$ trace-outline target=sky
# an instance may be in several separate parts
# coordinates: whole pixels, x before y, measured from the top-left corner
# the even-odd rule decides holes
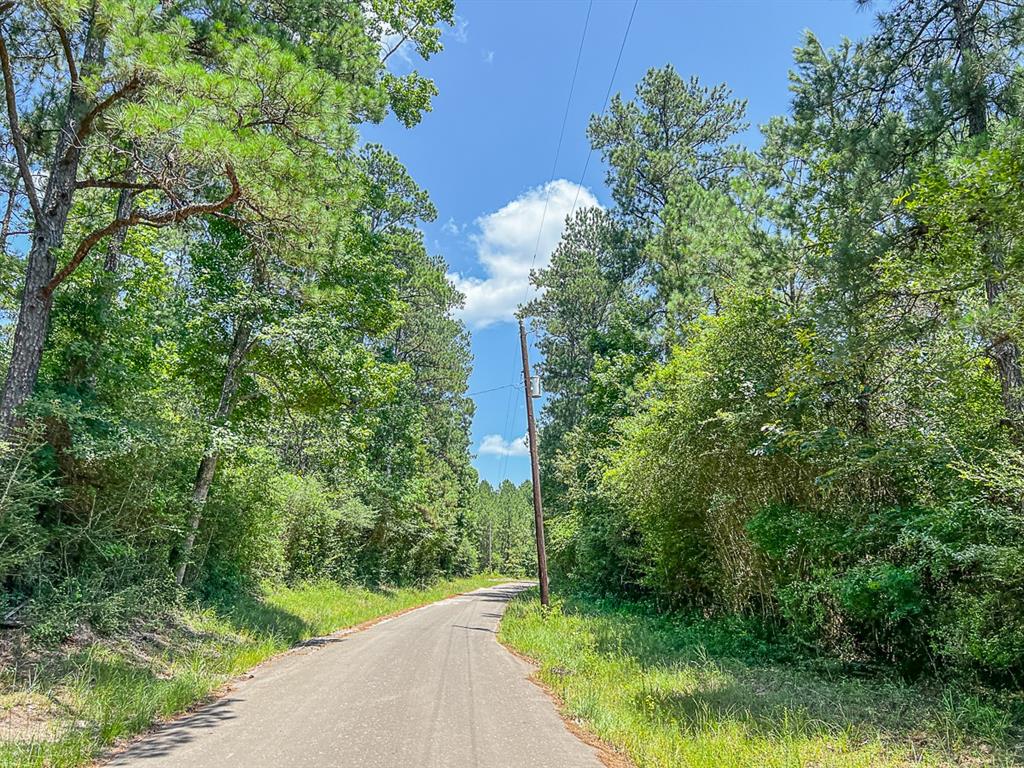
[[[609,88],[628,97],[648,69],[671,63],[684,77],[697,76],[706,86],[726,82],[738,98],[748,99],[749,130],[739,138],[751,146],[759,145],[758,126],[789,108],[788,74],[794,49],[809,29],[827,46],[869,33],[874,15],[851,0],[638,0],[617,73],[611,78],[633,5],[632,0],[488,1],[457,1],[456,24],[443,33],[444,50],[425,63],[405,48],[388,63],[398,75],[414,68],[434,80],[440,92],[419,126],[408,130],[393,120],[363,129],[362,140],[380,142],[403,162],[419,185],[429,192],[438,212],[437,220],[423,225],[428,249],[446,258],[451,278],[467,298],[462,316],[472,333],[474,367],[468,388],[477,407],[472,429],[474,464],[482,478],[496,484],[506,478],[518,483],[529,477],[521,357],[514,308],[531,295],[528,279],[531,264],[546,266],[573,206],[610,205],[603,164],[597,152],[591,158],[585,129],[590,115],[601,110]],[[578,53],[580,64],[570,99],[570,86]],[[563,116],[566,120],[563,140],[555,162]],[[543,362],[531,343],[531,364]]]

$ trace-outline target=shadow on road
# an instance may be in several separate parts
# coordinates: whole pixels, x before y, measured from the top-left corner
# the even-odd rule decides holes
[[[297,644],[293,648],[317,648],[340,643],[346,642],[348,638],[343,636],[333,636],[315,637]]]
[[[186,717],[159,727],[146,738],[137,742],[109,762],[108,766],[116,766],[133,759],[151,759],[168,755],[173,750],[194,740],[201,732],[217,726],[236,717],[232,709],[239,699],[231,697],[217,701]]]
[[[524,583],[502,587],[494,587],[472,593],[474,598],[485,602],[506,603],[532,585]]]

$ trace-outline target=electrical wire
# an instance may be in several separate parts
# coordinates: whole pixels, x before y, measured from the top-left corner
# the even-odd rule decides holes
[[[607,109],[610,96],[612,91],[624,50],[635,14],[639,0],[634,0],[629,19],[626,26],[615,63],[605,96],[603,105],[600,114],[604,114]],[[582,188],[593,152],[593,145],[588,152],[584,166],[576,192],[573,204],[569,216],[571,217],[576,209],[580,192]]]
[[[579,70],[582,54],[592,12],[593,0],[589,0],[585,20],[579,43],[565,108],[556,144],[556,148],[548,183],[545,188],[545,200],[530,267],[531,271],[535,265],[550,199],[550,187],[556,173],[571,105]],[[513,385],[508,385],[510,389],[510,396],[507,404],[505,425],[502,435],[503,441],[509,433],[509,427],[515,425],[518,411],[512,413]],[[502,458],[501,482],[507,479],[507,472],[509,456],[507,452]],[[527,283],[521,304],[525,302],[529,294],[529,283]],[[513,359],[512,372],[516,370],[515,358],[518,354],[518,349]]]
[[[601,110],[601,115],[606,111],[614,85],[637,8],[639,0],[634,0],[618,51],[616,59],[606,91]],[[572,217],[578,205],[579,198],[586,176],[593,153],[592,145],[588,151],[580,178],[574,197],[573,204],[569,213],[568,218]],[[541,221],[542,228],[547,208],[547,197]],[[534,248],[533,263],[536,259],[537,247]],[[537,244],[539,247],[540,233],[539,231]],[[560,137],[559,146],[562,142]],[[589,19],[589,8],[588,10],[588,21]],[[579,60],[577,57],[577,68]],[[531,262],[531,272],[533,267]],[[567,108],[566,115],[569,113]],[[529,287],[527,285],[527,294]]]
[[[488,389],[467,393],[463,396],[468,397],[472,397],[478,395],[484,394],[497,391],[508,388],[518,386],[518,383],[513,383],[495,387]]]
[[[559,133],[552,169],[546,189],[545,200],[531,261],[531,273],[535,265],[550,199],[550,187],[556,173],[572,98],[574,91],[594,0],[590,0],[578,49],[565,110]],[[606,111],[628,37],[635,15],[639,0],[634,0],[629,17],[620,45],[601,109],[602,114]],[[518,410],[512,412],[513,384],[469,394],[482,394],[506,388],[510,390],[507,403],[505,423],[503,435],[509,434],[510,421],[513,428],[517,422]],[[592,145],[588,152],[569,216],[575,212],[593,152]],[[503,456],[501,475],[501,483],[507,478],[507,472],[509,453]],[[527,285],[522,304],[529,293],[529,283]]]
[[[503,429],[502,436],[510,434],[510,427],[514,427],[515,417],[515,412],[512,406],[514,399],[514,389],[510,389],[507,402],[505,423]],[[508,459],[509,458],[507,453],[501,457],[501,467],[499,487],[507,477]]]
[[[545,189],[545,200],[537,236],[531,262],[531,272],[536,260],[550,199],[550,185],[553,183],[562,146],[573,94],[574,92],[582,54],[592,10],[593,0],[588,3],[587,13],[579,44],[568,96],[562,120],[551,172],[549,176],[549,181]]]

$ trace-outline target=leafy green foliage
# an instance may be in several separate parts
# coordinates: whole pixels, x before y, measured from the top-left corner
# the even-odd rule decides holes
[[[668,67],[649,71],[630,102],[619,97],[589,125],[591,141],[607,160],[615,208],[576,214],[549,266],[533,278],[546,292],[529,306],[548,362],[541,448],[553,559],[560,574],[597,593],[647,594],[663,604],[755,618],[787,633],[810,653],[828,651],[852,663],[890,663],[909,676],[950,669],[1011,684],[1020,679],[1024,536],[1021,524],[1021,242],[1021,11],[1015,4],[901,0],[882,10],[873,36],[826,50],[810,32],[795,53],[792,111],[763,126],[764,142],[755,153],[733,144],[744,111],[725,86],[705,87]]]
[[[77,632],[113,633],[142,611],[162,616],[188,593],[223,602],[274,583],[328,580],[374,586],[419,583],[476,570],[471,501],[476,478],[469,464],[469,335],[453,313],[463,300],[448,279],[444,259],[427,251],[419,226],[437,215],[428,195],[384,147],[358,142],[358,124],[392,115],[411,127],[428,107],[436,86],[416,71],[398,76],[387,65],[400,44],[426,58],[441,50],[440,26],[453,20],[448,0],[357,3],[312,2],[168,5],[113,0],[91,5],[75,1],[19,4],[4,17],[0,31],[12,60],[12,83],[30,170],[45,178],[55,151],[54,136],[69,119],[84,122],[77,140],[62,247],[44,256],[68,267],[54,293],[38,378],[0,457],[8,482],[0,498],[0,609],[40,642],[55,643]],[[2,310],[12,318],[25,303],[22,279],[39,261],[18,237],[4,243]],[[15,200],[15,218],[34,221],[22,187]],[[14,346],[14,323],[0,325],[5,351]],[[13,163],[15,135],[3,146]],[[3,177],[12,196],[19,181]]]

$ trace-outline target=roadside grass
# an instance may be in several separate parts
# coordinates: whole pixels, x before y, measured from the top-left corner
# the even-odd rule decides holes
[[[157,721],[182,713],[207,699],[230,680],[272,656],[306,640],[496,582],[493,575],[439,582],[427,588],[374,591],[327,582],[269,589],[261,598],[246,598],[224,605],[188,608],[171,627],[165,622],[141,624],[122,636],[93,641],[75,650],[47,658],[23,670],[0,669],[0,765],[4,768],[69,768],[89,763],[118,740],[138,734]]]
[[[935,683],[915,685],[877,674],[856,676],[824,661],[786,662],[792,655],[755,636],[743,622],[717,622],[675,614],[658,614],[644,605],[579,597],[556,600],[545,616],[532,590],[511,601],[498,635],[506,646],[540,663],[538,678],[562,699],[563,713],[627,755],[638,768],[705,768],[841,766],[845,768],[879,768],[883,766],[1024,766],[1024,700],[1006,695],[998,701],[960,688]]]

